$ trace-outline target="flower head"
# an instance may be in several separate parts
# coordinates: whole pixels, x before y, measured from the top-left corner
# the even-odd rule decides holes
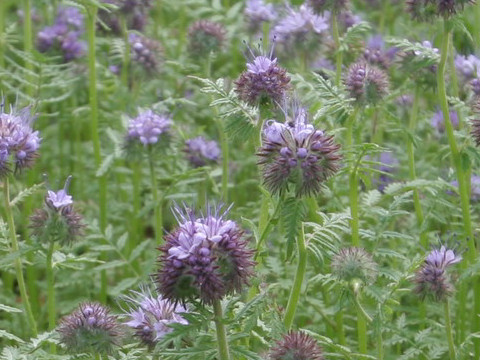
[[[220,52],[225,40],[226,30],[222,24],[206,20],[198,20],[190,26],[188,31],[189,37],[189,48],[192,54],[195,55],[207,56],[212,52]]]
[[[179,226],[165,237],[166,243],[159,249],[162,253],[159,259],[162,266],[157,275],[157,284],[159,292],[167,299],[174,302],[184,302],[189,299],[199,298],[204,303],[211,304],[212,302],[236,291],[240,291],[253,274],[254,263],[252,259],[253,252],[246,247],[248,242],[244,237],[243,232],[235,222],[225,218],[229,210],[224,211],[220,208],[211,207],[207,211],[206,217],[202,215],[198,217],[189,208],[181,209],[177,207],[174,210]]]
[[[322,349],[314,338],[303,332],[294,331],[290,331],[280,340],[276,344],[270,351],[269,355],[269,359],[274,360],[324,360]]]
[[[347,90],[352,98],[359,102],[363,102],[375,104],[379,102],[388,92],[389,83],[388,82],[388,78],[385,72],[380,69],[363,62],[355,63],[350,66],[345,82]]]
[[[107,26],[109,31],[111,31],[116,35],[121,35],[122,31],[121,21],[120,20],[122,16],[125,17],[127,29],[131,30],[142,31],[147,23],[148,17],[148,11],[151,6],[151,0],[102,0],[103,3],[116,5],[119,9],[111,11],[100,9],[99,14],[99,19]],[[100,29],[105,30],[105,26],[99,26]]]
[[[289,89],[290,77],[287,77],[286,70],[277,64],[277,59],[273,57],[273,45],[269,55],[263,54],[257,56],[249,47],[250,54],[252,58],[247,64],[247,70],[243,72],[235,82],[235,91],[242,100],[253,106],[267,102],[275,104],[281,103],[287,90]]]
[[[220,156],[220,149],[216,141],[207,141],[202,135],[197,137],[186,141],[186,146],[185,151],[187,155],[187,158],[192,165],[192,166],[197,167],[205,166],[209,163],[213,163],[217,162]]]
[[[386,49],[384,41],[382,35],[375,35],[368,40],[367,45],[364,51],[363,56],[364,60],[369,64],[378,66],[383,69],[388,69],[393,58],[395,54],[396,48]]]
[[[62,53],[65,63],[80,57],[85,53],[86,44],[79,39],[84,30],[84,18],[80,11],[74,7],[60,7],[55,21],[54,25],[43,28],[37,35],[37,49],[41,52],[46,52],[52,49],[56,49]]]
[[[165,115],[160,115],[155,113],[150,109],[141,113],[129,122],[127,139],[130,141],[140,141],[144,146],[151,145],[158,143],[161,137],[166,136],[172,123],[171,119]]]
[[[273,4],[267,4],[262,0],[247,0],[244,12],[244,14],[248,22],[249,27],[251,31],[255,32],[260,30],[261,26],[263,22],[269,22],[274,21],[277,15],[275,10]]]
[[[162,48],[160,44],[156,40],[150,39],[144,36],[139,35],[135,33],[129,33],[129,41],[133,60],[139,64],[147,71],[157,71],[159,66],[162,52]]]
[[[179,304],[177,304],[165,299],[160,295],[154,296],[149,289],[143,288],[141,292],[131,291],[132,296],[125,296],[124,300],[129,304],[129,308],[125,314],[128,320],[124,324],[136,331],[136,335],[147,345],[152,346],[162,338],[166,334],[174,330],[168,325],[173,324],[189,324],[180,314],[187,312],[187,309]]]
[[[60,335],[60,340],[67,348],[70,352],[77,353],[87,352],[92,353],[111,353],[116,345],[118,347],[121,336],[121,329],[116,317],[110,314],[109,309],[98,303],[82,303],[78,309],[69,315],[62,318],[57,330]]]
[[[480,68],[480,59],[473,55],[464,56],[462,55],[457,55],[454,62],[457,73],[460,75],[464,83],[475,78],[478,76],[478,71]]]
[[[358,279],[365,284],[371,284],[375,281],[377,274],[377,265],[372,258],[372,256],[363,249],[356,247],[342,248],[337,255],[335,255],[332,260],[332,273],[339,279],[347,282],[351,282]]]
[[[11,170],[12,162],[14,165],[16,173],[21,170],[32,166],[38,154],[38,150],[40,145],[40,139],[38,131],[33,131],[31,125],[34,119],[30,114],[30,108],[25,108],[17,112],[12,109],[9,114],[4,112],[4,99],[0,105],[0,177],[7,175]]]
[[[413,19],[421,21],[432,21],[435,16],[440,16],[446,18],[456,14],[458,12],[463,10],[464,6],[470,3],[474,3],[474,0],[406,0],[407,10],[410,14]]]
[[[453,287],[449,280],[446,272],[446,268],[461,261],[462,257],[460,255],[456,254],[454,250],[448,249],[444,246],[439,249],[433,249],[427,256],[422,267],[417,272],[415,278],[416,287],[415,288],[415,292],[423,298],[429,297],[436,301],[441,301],[450,296],[453,291]]]
[[[293,117],[285,123],[281,123],[274,120],[267,121],[262,133],[262,145],[257,154],[259,158],[258,162],[263,168],[264,185],[273,193],[279,193],[288,189],[289,183],[293,183],[298,196],[318,193],[321,189],[322,183],[337,171],[340,157],[338,153],[340,146],[333,141],[333,137],[326,135],[323,131],[315,129],[313,125],[308,123],[306,110],[302,108],[293,106]]]
[[[71,175],[66,180],[64,188],[56,192],[48,190],[45,199],[45,207],[42,209],[37,209],[30,218],[31,224],[30,226],[33,230],[33,234],[38,238],[47,241],[58,241],[65,245],[72,243],[77,237],[83,233],[82,217],[74,209],[72,196],[67,193],[68,187],[71,179]]]
[[[315,12],[319,14],[323,13],[326,11],[330,11],[336,14],[338,14],[347,9],[349,2],[348,0],[309,0],[308,3]]]

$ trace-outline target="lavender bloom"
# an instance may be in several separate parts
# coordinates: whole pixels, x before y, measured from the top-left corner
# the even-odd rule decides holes
[[[361,248],[352,247],[342,249],[333,257],[331,265],[332,267],[332,273],[339,279],[343,281],[350,282],[357,280],[361,281],[365,284],[371,284],[375,281],[377,274],[377,265],[370,254]]]
[[[143,31],[147,23],[148,17],[148,12],[151,5],[151,0],[102,0],[103,3],[116,5],[118,7],[118,11],[110,11],[110,12],[100,9],[99,14],[100,19],[108,28],[111,31],[116,35],[121,35],[122,31],[122,27],[120,21],[121,16],[125,17],[127,29],[139,31]],[[104,26],[99,29],[105,30]]]
[[[445,123],[442,110],[438,110],[432,117],[430,121],[432,127],[433,127],[441,134],[445,132]],[[454,111],[449,112],[450,116],[450,120],[454,128],[458,128],[459,124],[458,114]]]
[[[189,299],[199,298],[202,302],[208,304],[236,291],[240,291],[253,274],[254,263],[252,259],[253,252],[247,248],[248,241],[244,239],[243,232],[235,222],[225,219],[229,209],[224,211],[220,208],[208,208],[206,216],[197,217],[190,209],[173,208],[175,213],[179,226],[165,237],[166,242],[160,249],[162,253],[159,259],[162,267],[157,274],[156,280],[159,292],[167,299],[174,302],[184,302]]]
[[[457,55],[455,58],[455,67],[458,73],[461,77],[464,82],[466,82],[478,76],[478,69],[480,69],[480,59],[473,55],[464,56],[462,55]]]
[[[134,119],[130,120],[128,128],[128,140],[139,140],[144,146],[156,144],[162,136],[167,134],[172,123],[171,119],[164,115],[158,115],[151,110],[147,110],[141,113]]]
[[[480,200],[480,176],[476,175],[472,175],[470,179],[470,198],[472,202],[476,202]],[[454,187],[458,188],[458,182],[459,181],[455,180],[450,183]]]
[[[464,6],[470,3],[474,3],[474,0],[407,0],[406,3],[407,7],[407,11],[409,12],[413,19],[421,21],[430,21],[436,16],[447,18],[454,15],[458,12],[463,10]]]
[[[333,13],[338,14],[347,8],[349,4],[349,0],[308,0],[308,3],[314,11],[318,14],[324,13],[326,11],[332,11]]]
[[[13,162],[15,166],[15,173],[21,170],[32,166],[38,154],[38,150],[40,145],[40,139],[38,131],[33,131],[31,125],[34,119],[30,114],[30,108],[25,108],[18,112],[13,112],[13,110],[9,113],[4,113],[4,100],[0,105],[0,177],[7,175],[10,171],[10,163]]]
[[[307,122],[307,114],[304,108],[294,108],[292,122],[282,123],[270,119],[263,130],[262,137],[263,143],[257,154],[260,158],[258,162],[263,168],[264,185],[273,193],[280,193],[287,190],[289,183],[294,183],[295,189],[298,196],[318,193],[321,189],[322,183],[335,173],[338,169],[338,163],[340,156],[337,151],[341,146],[333,142],[333,136],[328,136],[322,130],[317,130]]]
[[[408,94],[402,94],[395,99],[395,102],[397,105],[406,109],[410,108],[413,104],[414,99],[412,95]]]
[[[448,278],[446,272],[446,268],[461,261],[462,257],[454,252],[454,250],[448,249],[444,246],[439,249],[434,249],[428,254],[422,267],[417,272],[415,278],[416,287],[414,291],[423,298],[429,297],[436,301],[442,301],[452,294],[453,291],[453,287]]]
[[[242,100],[253,106],[269,102],[276,104],[282,101],[289,86],[290,79],[286,74],[286,70],[281,67],[277,64],[277,59],[273,57],[273,46],[268,56],[262,55],[256,56],[250,48],[250,54],[253,59],[247,63],[247,71],[244,71],[235,82],[235,91]]]
[[[381,164],[378,169],[386,174],[380,174],[379,179],[374,181],[374,183],[377,187],[379,191],[383,193],[385,189],[390,183],[394,182],[394,179],[389,175],[394,173],[397,169],[398,164],[398,160],[389,152],[383,152],[380,154],[379,161]]]
[[[256,32],[260,30],[263,22],[269,22],[274,21],[277,15],[275,10],[273,4],[265,4],[263,0],[247,0],[244,12],[245,16],[247,19],[249,27],[252,32]]]
[[[389,83],[388,82],[388,78],[385,72],[380,69],[362,62],[355,63],[350,66],[345,82],[347,90],[352,98],[359,102],[364,102],[374,104],[379,102],[388,92]]]
[[[187,309],[179,304],[175,304],[169,300],[163,299],[161,295],[154,296],[149,289],[144,288],[141,292],[131,291],[133,296],[125,296],[123,299],[129,303],[129,308],[126,312],[126,316],[129,320],[124,324],[136,331],[136,335],[140,338],[142,342],[149,346],[153,346],[165,335],[174,330],[168,325],[173,324],[181,324],[185,325],[189,323],[179,314],[187,312]]]
[[[41,52],[46,52],[54,48],[63,54],[65,63],[80,57],[84,54],[86,48],[85,43],[80,40],[84,25],[84,20],[83,16],[77,8],[73,7],[60,7],[54,25],[43,28],[37,35],[36,45],[38,50]]]
[[[219,52],[224,44],[226,31],[223,25],[219,23],[206,20],[201,20],[194,23],[190,26],[188,31],[189,37],[189,49],[194,56],[208,56],[212,52]]]
[[[160,44],[156,41],[148,38],[144,36],[141,36],[135,33],[129,33],[129,41],[133,60],[143,66],[145,70],[149,71],[149,72],[158,70],[159,63],[161,58],[162,48]]]
[[[78,309],[69,315],[62,318],[57,330],[60,335],[60,340],[67,348],[71,353],[84,353],[82,352],[107,354],[112,353],[114,347],[119,345],[121,334],[120,327],[115,316],[111,315],[108,308],[98,303],[82,303]]]
[[[305,333],[296,331],[289,331],[282,339],[278,341],[270,351],[268,359],[273,360],[323,360],[324,358],[322,349],[314,338]]]
[[[205,166],[209,163],[213,163],[217,162],[220,156],[220,149],[216,141],[207,141],[202,135],[197,137],[186,141],[186,146],[185,151],[187,155],[187,158],[192,165],[192,166],[197,167]]]
[[[472,79],[470,82],[470,86],[473,92],[476,96],[480,96],[480,78],[477,77],[477,78]]]
[[[375,35],[368,40],[367,45],[364,51],[363,57],[368,64],[376,65],[387,70],[394,55],[394,50],[385,50],[385,44],[381,35]]]
[[[347,29],[361,22],[363,20],[362,19],[359,15],[355,14],[350,11],[342,11],[338,16],[338,22],[346,29]]]
[[[66,180],[64,188],[56,192],[48,190],[45,199],[45,207],[42,209],[37,209],[30,218],[31,224],[30,226],[33,230],[33,235],[39,239],[46,241],[58,241],[64,245],[70,245],[77,237],[83,233],[82,217],[74,209],[72,196],[67,193],[68,187],[71,179],[71,175]]]

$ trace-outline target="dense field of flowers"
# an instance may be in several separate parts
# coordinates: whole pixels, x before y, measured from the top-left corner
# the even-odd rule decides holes
[[[0,359],[218,359],[320,360],[325,359],[480,359],[480,260],[477,240],[480,199],[480,56],[480,5],[470,0],[255,0],[0,0],[0,185]]]

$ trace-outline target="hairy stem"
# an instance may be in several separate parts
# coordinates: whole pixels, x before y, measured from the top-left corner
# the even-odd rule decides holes
[[[294,282],[289,298],[287,306],[284,320],[284,324],[287,331],[291,329],[296,310],[300,296],[303,280],[305,276],[307,261],[307,251],[305,243],[304,230],[303,222],[300,231],[297,237],[298,261],[297,269],[295,275]]]
[[[337,16],[335,13],[332,13],[331,18],[332,33],[335,44],[336,52],[336,68],[335,85],[338,86],[340,85],[341,75],[342,70],[343,54],[340,48],[340,41]]]
[[[350,224],[351,224],[352,245],[357,247],[360,245],[359,232],[359,226],[358,203],[358,186],[357,171],[356,166],[353,166],[353,155],[350,153],[349,157],[352,163],[349,176],[349,196],[351,216]],[[352,151],[353,141],[353,130],[354,124],[356,117],[357,111],[354,111],[348,120],[347,124],[346,145],[348,151]]]
[[[55,295],[54,281],[53,260],[52,261],[55,243],[52,238],[50,240],[46,260],[46,272],[48,287],[47,294],[48,322],[48,328],[51,332],[55,328],[56,324],[56,318]],[[50,347],[50,351],[52,354],[56,354],[56,345],[51,343]]]
[[[216,326],[216,330],[218,350],[218,354],[219,360],[230,360],[230,357],[226,331],[223,321],[223,313],[221,304],[220,300],[216,300],[213,302],[214,316],[214,321]]]
[[[158,188],[155,171],[153,155],[153,151],[149,151],[149,164],[151,185],[152,189],[153,200],[155,231],[155,236],[156,244],[159,245],[162,243],[162,231],[163,227],[162,212],[162,200],[158,193]]]
[[[91,134],[93,146],[95,163],[97,170],[101,165],[101,150],[99,129],[98,120],[98,106],[96,60],[96,44],[95,40],[96,24],[96,20],[98,9],[94,6],[89,6],[87,10],[88,58],[89,82],[89,101],[91,114]],[[100,222],[100,231],[104,232],[107,225],[107,183],[106,175],[104,174],[98,177],[99,192]],[[107,294],[107,277],[106,270],[101,270],[101,283],[100,298],[101,302],[106,302]],[[104,255],[101,260],[105,260]]]
[[[449,353],[450,360],[456,360],[456,355],[453,336],[452,329],[450,314],[450,311],[449,302],[447,298],[444,303],[445,328],[446,330],[447,339],[448,343]]]
[[[14,261],[16,275],[22,301],[25,311],[30,329],[33,336],[37,336],[37,326],[31,307],[24,280],[21,257],[18,255]],[[10,201],[9,178],[5,177],[3,185],[5,212],[6,222],[8,226],[12,253],[19,253],[19,247],[17,239],[16,230]]]
[[[466,175],[462,161],[462,157],[457,145],[452,124],[449,113],[445,82],[445,71],[448,54],[450,36],[451,36],[447,20],[444,20],[444,28],[441,46],[441,56],[437,71],[437,83],[439,100],[444,119],[446,132],[454,166],[456,171],[462,211],[463,229],[468,248],[467,254],[468,262],[472,265],[476,260],[476,249],[470,214],[470,203],[468,187]],[[474,310],[480,310],[480,284],[477,277],[473,278],[474,298]],[[480,317],[474,316],[472,320],[472,329],[474,333],[480,331]],[[474,338],[475,359],[480,357],[480,339]],[[462,297],[463,302],[458,305],[466,312],[466,297]]]

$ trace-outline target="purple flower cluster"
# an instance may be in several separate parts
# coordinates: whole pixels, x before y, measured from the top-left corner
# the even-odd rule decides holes
[[[11,163],[13,163],[16,172],[33,165],[34,161],[38,155],[38,151],[40,144],[40,139],[38,131],[33,131],[31,126],[34,119],[30,114],[30,108],[25,108],[15,113],[12,109],[9,114],[4,112],[4,101],[0,106],[0,177],[6,176],[11,170]]]
[[[441,248],[432,250],[427,256],[422,267],[417,272],[415,278],[416,287],[415,288],[415,292],[423,298],[429,297],[436,301],[441,301],[447,298],[453,292],[453,288],[446,274],[446,268],[461,261],[462,257],[454,252],[454,250],[448,249],[444,246],[441,246]]]
[[[389,66],[394,57],[396,48],[386,49],[384,41],[382,35],[377,35],[372,37],[368,40],[367,45],[363,53],[363,57],[369,64],[378,66],[384,69],[388,69]]]
[[[479,201],[480,199],[480,176],[476,175],[473,174],[470,178],[470,199],[475,202]],[[458,182],[459,181],[455,180],[450,183],[450,184],[457,188],[458,188]]]
[[[158,70],[160,62],[162,52],[162,48],[160,44],[156,41],[148,38],[144,36],[139,35],[135,33],[129,33],[129,41],[131,50],[132,58],[135,62],[139,63],[145,70],[150,72]]]
[[[62,318],[57,330],[60,335],[60,341],[67,347],[70,352],[77,353],[97,353],[106,354],[111,353],[114,347],[119,345],[120,339],[122,334],[116,317],[110,314],[109,309],[98,303],[82,303],[78,309],[69,315]]]
[[[244,239],[243,232],[235,222],[225,218],[229,210],[224,211],[220,208],[208,208],[206,216],[197,217],[191,209],[174,208],[175,213],[179,226],[165,237],[166,242],[160,249],[162,253],[159,260],[162,266],[157,275],[157,283],[159,292],[167,299],[174,302],[184,302],[190,299],[199,299],[206,304],[210,304],[235,291],[240,291],[248,282],[253,273],[254,260],[252,260],[253,252],[247,248],[248,241]]]
[[[438,110],[432,117],[430,121],[432,127],[434,128],[441,134],[445,132],[445,122],[442,110]],[[454,111],[450,111],[449,113],[450,117],[450,120],[454,128],[458,128],[459,124],[458,114]]]
[[[454,62],[457,73],[460,75],[462,80],[466,82],[475,78],[478,76],[478,71],[480,68],[480,59],[473,55],[464,56],[462,55],[457,55]]]
[[[338,151],[341,146],[333,142],[333,136],[326,135],[323,131],[315,129],[313,125],[308,123],[306,109],[298,108],[294,110],[292,121],[281,123],[270,119],[263,130],[262,137],[263,143],[257,154],[260,158],[258,162],[263,168],[264,185],[273,193],[280,193],[287,190],[289,183],[293,183],[298,196],[313,194],[320,192],[323,183],[338,170],[338,162],[340,158]]]
[[[324,358],[322,349],[314,338],[303,332],[293,331],[289,331],[283,338],[276,343],[274,347],[270,350],[268,359],[273,360],[323,360]]]
[[[37,209],[30,218],[31,224],[30,226],[33,230],[33,234],[39,239],[46,241],[58,241],[64,245],[72,243],[83,231],[82,217],[74,209],[72,196],[67,193],[68,188],[71,178],[71,176],[66,179],[64,188],[56,192],[48,190],[45,199],[45,207],[42,209]]]
[[[273,45],[269,56],[263,55],[256,56],[250,51],[252,58],[247,64],[247,71],[244,71],[235,82],[235,91],[242,100],[253,106],[270,102],[275,105],[282,102],[289,87],[290,79],[286,74],[286,70],[277,64],[277,59],[273,57]]]
[[[280,20],[273,30],[273,34],[277,37],[278,42],[291,47],[299,46],[303,43],[307,46],[311,46],[313,42],[318,43],[318,36],[326,32],[329,28],[329,12],[322,15],[315,14],[313,10],[310,6],[303,4],[297,11],[290,7],[289,6],[287,16]],[[312,41],[312,35],[315,40],[316,41]]]
[[[198,20],[190,26],[188,31],[189,37],[189,50],[194,55],[209,56],[211,52],[218,52],[222,49],[225,39],[226,30],[222,24],[207,20]]]
[[[116,35],[120,35],[122,31],[120,19],[122,15],[125,16],[127,28],[130,30],[142,31],[144,29],[148,19],[148,11],[151,6],[151,0],[102,0],[103,3],[116,5],[118,7],[118,11],[112,11],[108,12],[104,10],[99,10],[99,17],[104,24]],[[123,13],[121,15],[117,12]]]
[[[59,9],[54,25],[43,28],[37,35],[36,43],[37,45],[37,49],[41,52],[46,52],[52,49],[56,49],[62,53],[65,62],[73,60],[82,56],[85,51],[85,43],[80,40],[80,37],[84,29],[84,20],[83,16],[77,8],[73,7],[63,7]]]
[[[388,185],[394,181],[390,174],[393,174],[397,169],[398,164],[398,160],[393,156],[391,152],[382,152],[379,157],[379,161],[381,165],[377,168],[381,171],[387,174],[380,174],[379,179],[374,181],[379,191],[383,193],[383,192]]]
[[[124,324],[136,331],[136,335],[140,338],[142,342],[149,346],[153,346],[165,335],[173,330],[169,325],[172,324],[181,324],[185,325],[189,323],[179,314],[187,312],[187,309],[179,304],[176,304],[168,300],[163,299],[161,295],[155,296],[147,289],[143,289],[142,292],[132,291],[133,296],[127,296],[123,298],[129,303],[129,308],[125,314],[129,320]]]
[[[250,31],[255,32],[259,31],[261,29],[262,23],[267,22],[273,22],[276,18],[277,14],[274,8],[273,4],[267,4],[262,0],[247,0],[246,5],[244,10],[244,14],[247,20],[249,27]]]
[[[458,12],[463,10],[464,6],[470,3],[474,3],[474,0],[407,0],[406,2],[407,10],[410,14],[413,19],[421,21],[432,21],[435,16],[448,17],[454,15]]]
[[[199,136],[192,139],[187,140],[185,150],[187,157],[192,166],[197,167],[205,166],[209,163],[213,163],[217,162],[220,156],[220,149],[216,141],[207,141],[203,136]]]
[[[358,102],[364,102],[373,104],[377,103],[388,93],[389,83],[387,74],[382,70],[374,66],[372,66],[364,62],[359,62],[351,65],[348,71],[345,83],[347,90],[352,98],[353,98]]]
[[[172,122],[170,118],[164,115],[155,114],[152,110],[147,110],[141,113],[135,118],[129,121],[127,140],[136,140],[141,142],[145,146],[155,144],[159,142],[160,137],[165,136],[168,132]]]

